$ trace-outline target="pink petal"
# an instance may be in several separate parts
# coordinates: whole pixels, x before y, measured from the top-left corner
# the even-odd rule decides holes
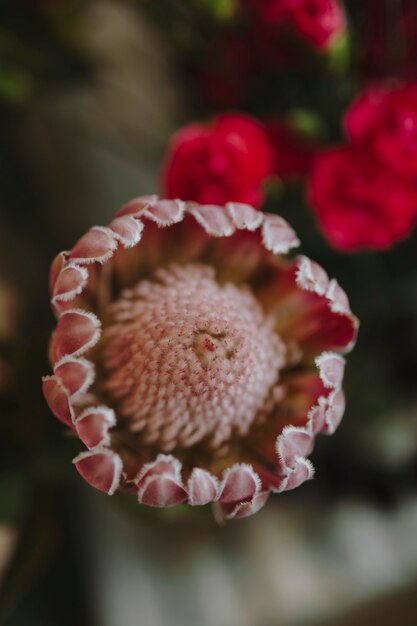
[[[152,476],[165,475],[172,477],[176,481],[181,483],[181,473],[182,465],[180,461],[171,455],[159,454],[154,461],[148,463],[143,466],[137,478],[137,483],[140,488],[143,485],[146,479]]]
[[[304,429],[291,426],[286,426],[281,435],[277,438],[276,447],[277,454],[284,468],[292,468],[297,457],[302,457],[311,453],[314,441],[312,436]]]
[[[316,435],[322,432],[327,428],[326,421],[327,398],[321,396],[318,400],[318,405],[314,406],[310,411],[308,416],[309,420],[310,427],[313,434]]]
[[[265,504],[269,498],[270,492],[266,491],[267,492],[262,492],[254,496],[254,498],[249,502],[242,502],[232,508],[231,505],[223,505],[223,514],[226,519],[239,519],[243,518],[248,517],[258,512]]]
[[[55,416],[68,426],[73,427],[73,412],[69,400],[68,393],[56,376],[49,376],[43,378],[42,386],[44,395],[50,409]]]
[[[260,480],[258,476],[250,465],[242,464],[237,464],[225,471],[223,482],[220,491],[219,501],[223,503],[238,503],[244,501],[250,500],[260,488]]]
[[[349,302],[348,298],[344,290],[340,286],[335,279],[332,279],[329,284],[327,291],[326,296],[331,302],[331,310],[336,313],[340,313],[351,314]]]
[[[303,256],[298,259],[298,266],[296,280],[298,286],[308,291],[311,291],[319,295],[325,295],[329,285],[329,279],[327,274],[323,268],[313,261],[306,257]]]
[[[187,493],[181,485],[169,475],[163,474],[162,475],[148,476],[143,485],[139,490],[138,495],[138,499],[141,504],[145,504],[149,506],[160,507],[168,507],[177,505],[184,502],[187,498]]]
[[[186,206],[184,202],[180,200],[160,200],[143,210],[143,215],[154,221],[157,224],[164,227],[169,226],[182,220],[184,216]]]
[[[81,354],[94,345],[98,340],[100,336],[100,323],[96,316],[92,313],[80,310],[68,310],[63,313],[60,318],[57,325],[54,339],[55,353],[56,361],[65,356]]]
[[[109,228],[113,233],[115,238],[121,242],[127,248],[135,246],[140,241],[143,228],[143,223],[130,216],[120,216],[122,217],[117,217],[110,223]]]
[[[265,214],[262,229],[262,237],[265,248],[271,251],[275,254],[287,254],[291,248],[297,247],[300,243],[295,233],[285,220],[277,215]]]
[[[75,422],[75,426],[78,436],[89,449],[109,443],[109,439],[108,435],[110,428],[116,424],[116,418],[113,410],[108,407],[89,407],[79,415]]]
[[[190,505],[204,505],[216,499],[218,490],[218,480],[208,472],[200,468],[194,468],[189,479],[187,487],[188,495],[188,501]]]
[[[69,264],[63,268],[57,277],[53,290],[53,296],[52,300],[55,304],[56,301],[68,301],[73,299],[77,295],[81,293],[88,280],[88,271],[84,268],[73,264]]]
[[[65,357],[55,365],[54,372],[71,396],[77,393],[84,393],[90,386],[94,379],[94,367],[92,363],[82,358],[78,359],[71,357]]]
[[[331,302],[327,296],[329,284],[327,274],[318,266],[305,257],[295,259],[294,263],[277,271],[277,279],[275,284],[266,286],[260,297],[267,310],[277,314],[277,331],[286,342],[298,342],[302,351],[319,354],[325,350],[341,352],[345,353],[352,347],[356,338],[358,324],[356,318],[350,313],[342,313],[333,311]]]
[[[49,290],[52,295],[54,288],[57,278],[60,273],[66,262],[67,252],[60,252],[54,259],[51,265],[49,275]]]
[[[298,487],[304,482],[313,478],[314,474],[314,469],[312,463],[308,459],[302,458],[296,459],[296,464],[294,468],[289,471],[286,482],[284,482],[280,491],[288,491],[294,489]]]
[[[129,202],[121,207],[121,209],[116,213],[117,217],[121,217],[127,215],[134,215],[138,216],[142,213],[144,209],[154,205],[158,200],[158,196],[154,194],[152,195],[142,196],[134,199]]]
[[[228,203],[226,206],[227,211],[234,225],[238,229],[245,229],[251,231],[256,230],[262,223],[265,215],[260,211],[258,211],[248,204],[238,203]]]
[[[345,365],[345,360],[339,354],[330,352],[323,352],[315,361],[318,368],[319,368],[321,380],[326,387],[331,388],[340,386],[343,380]]]
[[[73,461],[78,471],[87,483],[101,491],[111,495],[116,491],[120,483],[120,479],[123,467],[121,457],[110,450],[105,449],[100,450],[84,452],[77,456]]]
[[[198,205],[190,204],[188,207],[188,211],[193,215],[196,220],[204,229],[208,234],[216,237],[229,236],[235,231],[234,227],[224,208],[216,205]]]
[[[112,255],[117,246],[117,242],[112,235],[110,230],[103,227],[96,226],[92,228],[82,237],[78,240],[68,257],[81,263],[85,263],[98,262],[103,263],[107,261]]]
[[[342,419],[345,409],[345,397],[343,391],[339,389],[329,394],[327,404],[328,406],[325,415],[326,426],[323,430],[323,432],[329,434],[333,434],[339,425]]]

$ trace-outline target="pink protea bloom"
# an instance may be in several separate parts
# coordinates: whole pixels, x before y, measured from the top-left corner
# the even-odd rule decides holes
[[[317,433],[332,433],[340,422],[345,404],[341,386],[345,361],[340,354],[349,350],[355,341],[357,324],[343,290],[316,264],[305,257],[287,260],[283,256],[299,243],[295,234],[282,218],[256,211],[247,204],[229,203],[224,207],[145,197],[135,199],[122,208],[108,227],[94,227],[78,241],[72,250],[59,254],[51,268],[51,295],[58,322],[51,342],[50,357],[54,372],[43,379],[44,393],[52,412],[76,433],[87,449],[73,460],[81,476],[94,487],[111,495],[118,490],[135,494],[140,503],[163,508],[182,503],[201,506],[215,501],[217,514],[227,518],[248,516],[263,507],[270,493],[293,489],[314,475],[308,458]]]

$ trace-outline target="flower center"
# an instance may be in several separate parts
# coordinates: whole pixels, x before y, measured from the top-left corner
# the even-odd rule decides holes
[[[245,436],[253,424],[262,420],[272,397],[284,362],[284,345],[273,329],[272,319],[266,317],[254,296],[247,287],[240,287],[230,284],[221,285],[216,282],[213,269],[203,265],[171,266],[157,271],[151,280],[141,280],[134,288],[124,291],[110,309],[110,321],[103,333],[103,366],[105,391],[130,431],[138,434],[143,444],[155,444],[163,452],[202,444],[217,450],[234,438]]]

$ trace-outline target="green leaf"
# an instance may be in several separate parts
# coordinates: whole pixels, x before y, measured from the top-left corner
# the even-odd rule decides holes
[[[294,129],[304,136],[311,138],[315,138],[323,136],[325,130],[324,127],[324,123],[322,117],[314,111],[303,108],[295,108],[290,111],[287,116],[287,120]]]

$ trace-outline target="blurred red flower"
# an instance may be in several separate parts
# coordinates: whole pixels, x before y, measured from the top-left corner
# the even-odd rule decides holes
[[[333,44],[336,39],[339,39],[346,29],[346,17],[342,4],[337,0],[287,0],[291,19],[299,35],[315,47],[319,49],[327,48]]]
[[[347,251],[388,249],[396,242],[407,236],[417,221],[417,190],[413,184],[373,159],[372,154],[350,147],[333,149],[323,152],[315,158],[310,179],[309,196],[320,225],[326,237],[335,248]]]
[[[196,123],[185,126],[174,135],[169,145],[163,175],[163,186],[165,195],[170,198],[181,198],[187,201],[193,200],[205,204],[223,204],[230,201],[244,202],[259,207],[263,199],[261,186],[264,179],[273,172],[273,152],[265,129],[256,119],[240,114],[224,114],[216,117],[210,125],[204,125]]]
[[[272,23],[278,26],[286,25],[294,29],[299,36],[317,49],[325,49],[331,46],[346,30],[346,17],[343,6],[339,0],[256,0],[254,3],[257,7],[262,18],[265,22]]]
[[[348,138],[355,144],[367,147],[376,158],[402,176],[417,177],[417,84],[410,83],[406,84],[381,84],[372,86],[359,96],[347,112],[345,118],[345,127]]]

